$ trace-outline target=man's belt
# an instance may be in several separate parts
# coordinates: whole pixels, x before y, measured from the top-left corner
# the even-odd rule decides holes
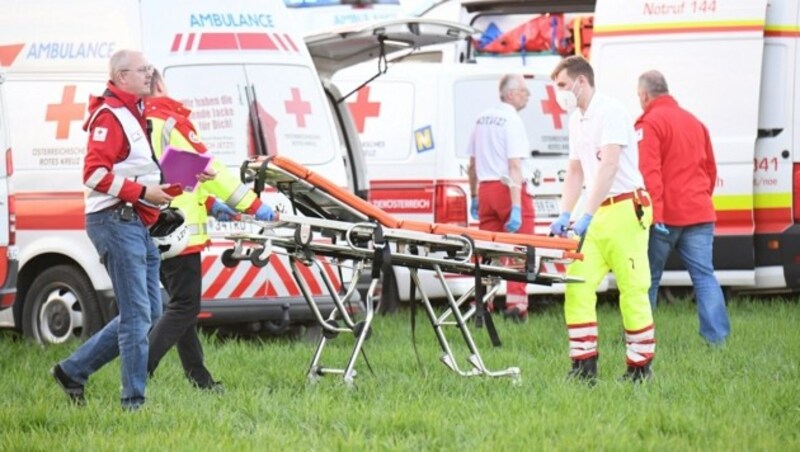
[[[606,199],[599,205],[602,207],[611,205],[637,197],[640,199],[644,199],[648,196],[646,191],[643,189],[637,189],[637,190],[630,192],[623,193]],[[649,205],[649,203],[646,203],[645,206]]]

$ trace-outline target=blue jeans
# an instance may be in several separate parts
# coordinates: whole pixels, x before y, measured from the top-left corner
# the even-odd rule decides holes
[[[677,251],[690,275],[695,292],[701,335],[710,343],[722,343],[730,333],[730,324],[723,294],[720,286],[714,275],[712,259],[714,223],[704,223],[696,225],[681,227],[668,226],[669,231],[668,235],[651,228],[648,253],[651,271],[651,286],[649,292],[651,307],[655,310],[659,285],[667,259],[672,249]]]
[[[117,210],[107,210],[86,215],[86,230],[108,272],[114,291],[119,314],[83,344],[69,357],[60,363],[63,370],[70,378],[81,384],[85,384],[89,376],[119,355],[121,359],[122,405],[126,408],[133,408],[144,403],[147,374],[148,346],[148,332],[162,312],[162,303],[159,282],[160,255],[146,228],[137,217],[131,221],[122,221]]]

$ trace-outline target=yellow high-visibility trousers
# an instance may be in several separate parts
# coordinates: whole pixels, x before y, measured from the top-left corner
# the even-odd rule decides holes
[[[646,194],[641,198],[627,199],[599,208],[588,228],[581,251],[584,256],[583,261],[574,261],[567,270],[568,275],[583,278],[586,282],[567,284],[565,296],[565,317],[569,336],[571,360],[587,359],[597,355],[597,340],[596,289],[610,270],[614,273],[619,293],[619,303],[626,335],[626,362],[632,366],[643,366],[652,360],[655,349],[654,326],[648,291],[650,284],[650,274],[647,250],[650,226],[652,222],[652,209],[650,201]],[[636,206],[641,202],[642,219],[636,215]]]

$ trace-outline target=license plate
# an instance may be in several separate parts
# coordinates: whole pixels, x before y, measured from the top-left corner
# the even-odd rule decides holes
[[[534,198],[535,214],[538,217],[557,217],[560,213],[560,204],[559,199],[555,198]]]

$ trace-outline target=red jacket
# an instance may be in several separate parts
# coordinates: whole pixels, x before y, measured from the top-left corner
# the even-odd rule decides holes
[[[143,132],[147,134],[146,120],[139,110],[140,97],[120,90],[110,80],[107,85],[107,90],[99,97],[91,96],[88,109],[89,117],[83,127],[91,138],[96,127],[105,127],[108,131],[103,141],[89,139],[83,169],[83,182],[86,183],[88,178],[99,168],[105,168],[108,172],[100,181],[94,189],[99,192],[108,193],[114,178],[112,171],[113,165],[126,159],[130,151],[130,146],[123,129],[113,113],[107,110],[98,113],[89,131],[90,121],[94,112],[104,104],[117,108],[124,106],[138,119],[142,127]],[[143,185],[129,179],[125,179],[118,197],[122,200],[133,204],[140,218],[145,225],[152,225],[158,217],[158,209],[146,206],[138,202],[143,192]]]
[[[686,226],[717,221],[712,199],[716,182],[717,170],[711,142],[707,128],[689,112],[681,108],[671,95],[663,95],[655,98],[645,109],[644,113],[638,118],[635,127],[639,136],[639,164],[646,188],[652,197],[654,205],[654,223],[662,223],[672,226]]]

